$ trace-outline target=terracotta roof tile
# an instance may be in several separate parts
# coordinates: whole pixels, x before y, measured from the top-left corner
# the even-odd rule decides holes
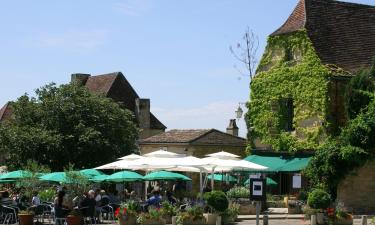
[[[13,110],[10,102],[7,102],[0,110],[0,122],[4,121],[8,119],[12,116]]]
[[[375,6],[336,1],[332,0],[300,0],[297,6],[284,25],[270,35],[279,35],[289,33],[305,28],[319,57],[324,64],[334,64],[350,72],[354,72],[362,68],[367,68],[371,65],[372,59],[375,55]]]

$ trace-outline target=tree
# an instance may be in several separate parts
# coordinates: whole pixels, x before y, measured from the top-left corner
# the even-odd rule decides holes
[[[72,84],[57,86],[52,83],[36,90],[36,97],[30,97],[25,94],[12,104],[14,114],[11,120],[0,125],[0,151],[7,156],[6,162],[10,168],[20,168],[30,159],[42,165],[47,165],[53,170],[61,170],[70,163],[82,168],[91,168],[114,160],[121,156],[131,153],[135,148],[135,142],[138,136],[138,131],[134,123],[134,118],[133,114],[108,98],[90,93],[86,88]]]
[[[235,49],[231,46],[229,47],[230,51],[233,55],[242,65],[246,70],[246,72],[245,72],[236,66],[235,67],[242,75],[247,76],[250,78],[250,82],[252,81],[251,80],[255,74],[255,69],[257,62],[256,55],[259,45],[259,41],[258,36],[254,34],[252,30],[251,31],[249,27],[248,26],[243,36],[242,41],[237,43]]]

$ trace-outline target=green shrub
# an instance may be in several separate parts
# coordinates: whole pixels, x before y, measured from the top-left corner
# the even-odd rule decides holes
[[[48,202],[53,202],[55,195],[55,191],[56,193],[55,189],[51,188],[49,189],[47,189],[39,192],[40,199],[43,201]]]
[[[331,199],[329,194],[325,191],[321,189],[315,189],[310,193],[309,193],[307,202],[310,207],[314,209],[325,209],[329,207],[331,202]]]
[[[216,211],[219,212],[223,212],[227,209],[228,209],[229,202],[224,192],[220,191],[212,191],[204,194],[204,198],[207,202],[208,205]]]
[[[231,189],[227,192],[227,194],[228,198],[232,199],[245,198],[249,198],[250,196],[250,192],[249,188],[243,187],[235,187]]]

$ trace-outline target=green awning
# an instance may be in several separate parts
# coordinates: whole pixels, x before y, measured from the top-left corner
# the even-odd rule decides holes
[[[14,171],[6,173],[1,175],[0,179],[19,179],[32,177],[32,173],[28,171],[24,170],[16,170],[18,171]]]
[[[103,174],[101,175],[95,176],[91,178],[90,177],[90,181],[97,182],[103,182],[110,176],[108,175]]]
[[[89,178],[92,178],[96,176],[103,175],[104,173],[95,169],[85,169],[78,171],[83,175]]]
[[[105,179],[105,181],[118,182],[128,182],[141,181],[143,180],[143,176],[135,172],[131,171],[122,171],[115,173],[109,176]]]
[[[228,176],[224,174],[214,174],[214,180],[217,181],[224,181],[224,182],[228,180],[228,182],[237,182],[237,179],[235,177],[228,175]],[[208,179],[212,180],[211,179],[212,175],[210,175],[212,174],[208,175]]]
[[[265,156],[255,155],[251,155],[247,157],[246,156],[245,160],[268,167],[268,169],[264,171],[267,172],[297,172],[302,170],[307,167],[308,164],[311,158],[312,157],[290,157],[286,158],[281,156]]]
[[[144,176],[144,180],[148,180],[152,181],[157,180],[179,180],[190,181],[192,180],[188,177],[179,173],[177,173],[166,171],[156,171],[158,172],[153,172]]]
[[[306,158],[295,158],[289,162],[285,164],[285,165],[278,169],[281,172],[297,172],[302,170],[306,168],[309,163],[311,159],[310,157]]]
[[[277,185],[277,182],[272,179],[268,177],[266,179],[266,185],[268,186],[272,186]],[[251,184],[250,183],[250,179],[247,179],[244,184],[247,185]]]

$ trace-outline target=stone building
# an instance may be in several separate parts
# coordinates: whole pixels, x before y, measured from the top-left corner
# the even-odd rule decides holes
[[[214,129],[175,130],[171,130],[139,141],[139,145],[141,154],[146,154],[150,152],[162,149],[181,154],[184,154],[199,157],[204,157],[208,154],[220,151],[224,151],[239,155],[239,156],[244,157],[245,155],[246,139],[233,135],[233,129],[235,134],[238,134],[238,129],[236,125],[235,120],[231,120],[231,125],[227,128],[227,133]]]
[[[347,84],[356,72],[362,69],[369,68],[375,55],[375,6],[328,0],[300,0],[296,7],[283,25],[269,36],[266,49],[261,60],[251,86],[251,100],[249,105],[248,124],[251,129],[250,135],[256,149],[285,151],[312,150],[320,145],[328,136],[337,134],[342,126],[347,122],[345,91]],[[337,200],[355,211],[367,209],[375,205],[375,201],[368,197],[375,195],[374,180],[375,176],[373,162],[348,175],[344,181],[339,185]]]
[[[139,137],[140,139],[149,137],[153,135],[165,132],[166,126],[159,121],[150,111],[150,99],[140,98],[137,93],[121,72],[114,72],[114,73],[92,76],[89,74],[85,74],[79,73],[71,75],[71,81],[86,87],[91,93],[100,94],[112,99],[125,108],[133,112],[136,118],[136,121],[140,129],[140,133]],[[4,105],[0,112],[0,122],[5,121],[12,116],[12,112],[11,102]]]

